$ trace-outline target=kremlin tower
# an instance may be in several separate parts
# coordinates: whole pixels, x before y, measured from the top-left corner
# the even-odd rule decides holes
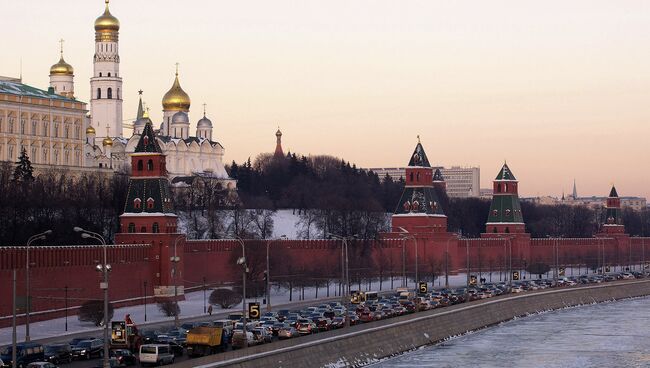
[[[602,226],[600,234],[611,235],[625,234],[625,228],[622,223],[621,212],[621,202],[616,189],[613,184],[606,202],[605,209],[605,218],[604,223]]]
[[[505,162],[493,183],[493,196],[486,224],[486,237],[490,237],[499,234],[521,234],[525,233],[525,228],[518,195],[518,181]]]

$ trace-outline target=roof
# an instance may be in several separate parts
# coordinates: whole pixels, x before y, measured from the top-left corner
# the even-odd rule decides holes
[[[615,186],[612,186],[611,190],[609,194],[609,197],[618,197],[618,196]]]
[[[418,142],[408,164],[409,167],[431,167],[425,152],[422,145]]]
[[[152,125],[150,122],[147,122],[144,128],[134,152],[137,153],[162,153],[162,150],[157,141],[155,137]]]
[[[13,81],[0,80],[0,93],[10,94],[19,96],[32,97],[65,101],[76,102],[80,102],[80,101],[59,95],[51,91],[42,90],[19,82]]]
[[[167,143],[171,142],[172,141],[176,144],[177,144],[181,141],[188,145],[192,143],[193,142],[195,142],[200,145],[205,141],[209,142],[211,146],[220,145],[223,149],[223,146],[218,142],[210,140],[206,138],[191,136],[185,139],[178,138],[174,138],[170,136],[166,135],[168,136],[157,135],[157,136],[162,142]]]
[[[495,180],[511,180],[513,181],[517,180],[514,175],[511,171],[506,163],[504,163],[504,164],[500,171]]]
[[[436,169],[433,176],[433,180],[434,182],[438,181],[439,182],[444,181],[444,177],[443,177],[441,172],[439,168],[436,168]]]

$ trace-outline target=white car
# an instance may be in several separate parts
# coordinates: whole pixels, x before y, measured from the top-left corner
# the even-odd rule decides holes
[[[139,355],[139,359],[141,366],[144,366],[150,364],[158,366],[159,365],[170,364],[174,364],[174,356],[170,346],[166,344],[146,344],[140,346]]]

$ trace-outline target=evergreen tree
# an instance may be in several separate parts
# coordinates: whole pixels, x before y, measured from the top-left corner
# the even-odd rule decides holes
[[[15,168],[13,175],[13,181],[17,183],[31,183],[34,181],[33,170],[31,163],[24,147],[21,149],[21,154]]]

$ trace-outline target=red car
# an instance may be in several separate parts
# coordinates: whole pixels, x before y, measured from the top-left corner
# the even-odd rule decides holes
[[[368,310],[366,310],[361,313],[359,317],[361,322],[371,322],[375,320],[375,316],[374,313]]]

